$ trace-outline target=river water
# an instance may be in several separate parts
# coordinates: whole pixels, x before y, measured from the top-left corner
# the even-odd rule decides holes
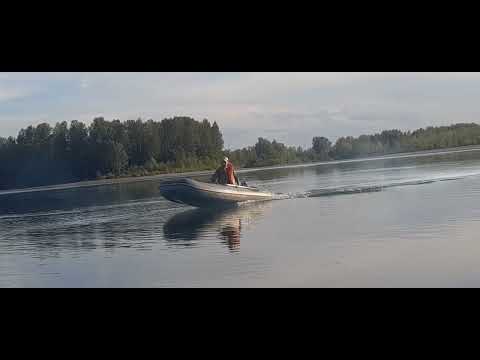
[[[277,194],[274,201],[245,205],[222,211],[196,209],[168,202],[158,193],[159,178],[148,181],[42,191],[0,194],[0,287],[475,287],[480,286],[480,150],[470,149],[466,151],[442,152],[434,155],[423,154],[317,165],[256,170],[239,173],[241,180]],[[206,180],[205,176],[197,175],[198,180]]]

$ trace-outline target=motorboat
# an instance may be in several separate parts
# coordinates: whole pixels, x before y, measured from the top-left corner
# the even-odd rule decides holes
[[[160,183],[160,193],[167,199],[173,202],[184,204],[196,207],[211,207],[226,206],[249,201],[264,201],[273,199],[273,193],[261,191],[260,189],[248,186],[233,185],[229,184],[225,185],[201,182],[188,178],[165,180]]]

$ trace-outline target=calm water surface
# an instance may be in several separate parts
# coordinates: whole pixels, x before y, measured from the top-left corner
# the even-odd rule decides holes
[[[250,171],[240,174],[248,183],[278,193],[275,201],[243,205],[227,211],[200,210],[167,202],[158,193],[159,180],[111,185],[0,195],[0,286],[5,287],[297,287],[390,287],[417,286],[480,287],[480,151],[467,151],[428,156],[404,157],[313,166]]]

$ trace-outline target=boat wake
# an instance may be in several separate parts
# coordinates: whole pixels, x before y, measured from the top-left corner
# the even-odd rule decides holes
[[[342,195],[379,192],[389,188],[395,187],[419,185],[430,184],[438,182],[459,180],[475,176],[480,176],[480,172],[474,172],[472,173],[457,174],[454,176],[450,175],[438,176],[426,178],[418,178],[378,183],[372,183],[352,185],[347,185],[314,189],[299,193],[275,194],[274,200],[279,200],[301,198],[311,198]]]

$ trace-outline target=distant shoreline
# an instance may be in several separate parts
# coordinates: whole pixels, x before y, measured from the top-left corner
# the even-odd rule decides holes
[[[0,196],[45,191],[65,190],[73,188],[86,187],[92,187],[130,183],[152,181],[176,177],[202,176],[211,174],[212,170],[204,171],[182,172],[160,174],[137,177],[132,176],[98,180],[91,180],[69,183],[36,187],[10,189],[0,191]],[[238,174],[259,171],[306,167],[325,165],[371,161],[377,161],[390,159],[431,156],[476,151],[480,151],[480,145],[471,145],[467,146],[412,152],[395,153],[386,155],[356,158],[341,160],[334,160],[287,165],[280,165],[261,167],[242,168],[237,170]]]

